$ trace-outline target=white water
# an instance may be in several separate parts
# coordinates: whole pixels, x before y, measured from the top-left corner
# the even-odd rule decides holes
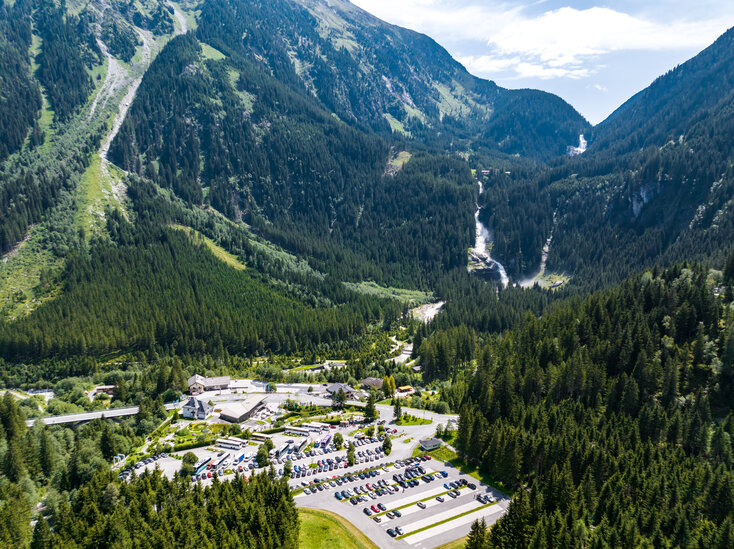
[[[540,267],[538,272],[533,276],[519,282],[519,285],[523,288],[530,288],[545,274],[546,266],[555,227],[556,213],[554,210],[553,217],[554,224],[548,237],[542,249]]]
[[[587,149],[588,144],[583,134],[580,134],[579,139],[579,144],[577,147],[569,146],[568,149],[568,156],[575,156],[583,154]]]
[[[496,269],[500,277],[501,284],[505,289],[509,284],[509,278],[503,265],[490,257],[489,244],[491,241],[491,236],[489,231],[479,219],[480,209],[477,203],[477,208],[475,212],[475,244],[471,251],[471,255],[476,262],[482,264],[489,269]],[[479,182],[479,194],[483,194],[483,187],[481,182]]]

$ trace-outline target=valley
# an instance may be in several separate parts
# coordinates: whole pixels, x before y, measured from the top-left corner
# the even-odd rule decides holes
[[[734,547],[734,94],[734,28],[635,95],[594,126],[561,97],[542,90],[506,88],[472,74],[432,37],[387,23],[345,0],[73,0],[0,1],[0,546],[22,549],[191,546],[233,548],[309,549],[319,547],[472,548]]]

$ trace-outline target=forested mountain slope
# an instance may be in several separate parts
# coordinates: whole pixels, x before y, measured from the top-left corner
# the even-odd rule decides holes
[[[732,84],[734,76],[734,31],[728,31],[716,43],[688,62],[657,80],[651,87],[638,94],[609,119],[595,129],[596,143],[583,155],[535,171],[509,176],[496,171],[487,177],[483,217],[496,236],[494,251],[518,280],[538,270],[543,245],[551,234],[553,238],[547,260],[548,270],[573,276],[577,285],[598,287],[618,282],[628,275],[657,262],[667,264],[687,258],[721,258],[734,236],[734,176],[731,169],[734,158],[734,98]]]
[[[292,90],[235,50],[225,57],[189,34],[172,40],[151,65],[109,154],[120,165],[169,189],[192,206],[207,203],[236,222],[245,222],[262,235],[301,256],[309,257],[318,268],[355,281],[372,278],[382,283],[410,286],[424,285],[445,270],[464,263],[464,249],[471,244],[471,212],[476,190],[465,162],[442,154],[417,154],[396,173],[386,173],[392,153],[387,141],[332,118],[310,95]]]
[[[460,375],[453,385],[464,389],[456,448],[492,478],[529,489],[519,489],[508,513],[486,535],[476,528],[470,548],[673,547],[731,547],[734,542],[734,487],[732,441],[734,434],[734,321],[733,308],[734,258],[731,254],[724,276],[726,291],[720,296],[710,272],[700,266],[680,266],[637,275],[617,288],[560,305],[541,319],[529,318],[519,327],[477,349],[477,367],[466,380]],[[423,342],[420,355],[457,354],[462,339],[433,337]]]
[[[461,150],[474,147],[537,158],[547,158],[564,154],[568,146],[577,144],[579,134],[589,131],[589,125],[573,108],[556,96],[532,90],[508,90],[471,75],[440,46],[427,36],[384,23],[345,0],[223,0],[203,4],[197,36],[224,51],[241,51],[258,60],[281,81],[309,91],[329,110],[345,121],[368,127],[383,134],[390,131]]]
[[[734,27],[721,36],[710,46],[695,57],[658,78],[651,85],[634,96],[616,110],[593,130],[589,152],[608,151],[617,154],[638,150],[651,145],[662,146],[669,141],[684,139],[691,128],[706,118],[717,117],[734,99]]]

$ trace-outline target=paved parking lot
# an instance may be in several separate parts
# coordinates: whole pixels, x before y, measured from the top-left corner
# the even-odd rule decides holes
[[[380,547],[430,549],[467,535],[473,521],[483,517],[491,525],[506,511],[510,500],[469,476],[463,475],[449,464],[434,460],[419,462],[426,472],[418,476],[445,471],[448,475],[428,482],[418,479],[418,486],[394,489],[397,484],[392,475],[405,474],[406,467],[396,463],[410,458],[419,440],[432,436],[438,423],[445,424],[451,417],[421,411],[420,414],[433,420],[433,424],[397,427],[392,422],[392,406],[377,406],[381,419],[386,421],[386,427],[397,428],[399,437],[393,439],[391,456],[386,456],[379,451],[382,441],[368,442],[357,446],[357,464],[345,468],[347,443],[355,439],[349,435],[356,427],[347,427],[329,430],[330,435],[340,431],[345,441],[345,449],[326,451],[322,448],[312,456],[303,456],[297,460],[292,453],[282,460],[291,459],[293,465],[307,472],[288,481],[293,490],[307,488],[310,492],[315,484],[322,484],[322,491],[295,495],[297,506],[326,509],[339,514],[360,529]],[[262,470],[249,468],[257,451],[257,445],[248,445],[239,450],[223,450],[217,447],[189,449],[200,459],[215,458],[223,451],[236,458],[243,454],[251,455],[252,459],[228,465],[227,469],[236,469],[239,464],[243,465],[247,477]],[[160,468],[164,475],[171,477],[181,468],[182,460],[168,457],[159,459],[135,471],[139,475],[146,469]],[[347,501],[338,501],[334,493],[364,487],[361,495],[368,500],[354,505]],[[273,436],[274,448],[279,449],[289,440],[299,443],[306,439],[284,434]],[[374,476],[342,482],[344,476],[353,476],[367,470],[375,470]],[[318,462],[331,459],[333,469],[318,471]],[[476,499],[479,494],[492,496],[496,501],[482,503]],[[475,485],[474,489],[464,486],[452,489],[450,482]],[[300,396],[315,400],[311,395],[276,395],[268,398]],[[285,465],[276,461],[273,466],[277,472],[282,471]],[[399,526],[401,531],[393,537],[387,533],[389,529],[395,530]],[[310,436],[312,442],[321,440],[323,433]],[[220,480],[231,480],[234,474],[220,476]],[[446,493],[458,489],[457,497],[453,498]],[[208,478],[197,482],[209,485],[213,480]],[[393,516],[391,512],[397,509],[401,516]],[[370,508],[370,517],[365,514],[365,507]],[[371,505],[381,506],[374,513]],[[337,485],[335,478],[340,478],[341,485]],[[382,495],[376,495],[376,490],[382,490]],[[379,523],[374,520],[375,515],[380,519]],[[181,457],[185,452],[177,452]]]
[[[428,482],[419,479],[419,485],[411,488],[399,487],[397,493],[392,487],[398,485],[393,476],[403,474],[413,466],[388,465],[380,469],[378,476],[348,482],[308,495],[302,494],[295,497],[298,506],[327,509],[337,513],[353,523],[380,547],[416,547],[422,549],[429,549],[461,537],[467,534],[473,521],[484,517],[488,524],[494,523],[505,511],[510,502],[501,494],[439,461],[432,460],[419,463],[427,474],[440,477]],[[354,505],[349,500],[339,501],[335,496],[337,491],[367,488],[367,483],[374,487],[378,483],[386,484],[391,492]],[[457,482],[467,484],[458,489],[458,496],[453,498],[447,494]],[[493,497],[494,503],[482,503],[476,499],[479,494]],[[402,535],[390,536],[387,530],[400,527]],[[401,513],[399,517],[390,518],[396,509]],[[440,471],[446,472],[448,477],[436,473]],[[376,514],[373,509],[373,504],[379,510]],[[370,517],[365,512],[366,508],[370,509]],[[375,515],[380,519],[379,523],[374,520]],[[468,484],[475,484],[473,490]],[[437,496],[444,500],[438,502]],[[375,490],[366,490],[374,494]]]

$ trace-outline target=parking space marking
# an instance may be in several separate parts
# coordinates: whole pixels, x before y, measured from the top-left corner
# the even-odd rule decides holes
[[[459,517],[453,521],[447,522],[425,530],[412,534],[407,535],[402,539],[407,542],[414,545],[431,538],[441,533],[473,522],[483,517],[488,517],[503,511],[502,506],[495,504],[488,508],[484,508],[472,513]],[[434,517],[432,520],[436,520]]]
[[[423,492],[414,494],[410,496],[391,502],[389,509],[395,509],[400,507],[404,505],[408,505],[412,503],[416,503],[421,500],[429,497],[434,496],[442,492],[447,491],[442,486]]]
[[[416,505],[411,506],[400,510],[402,516],[410,515],[411,514],[422,511],[422,509]],[[424,502],[426,508],[430,508],[434,506],[440,505],[440,503],[434,499],[429,500]],[[421,497],[427,496],[425,494],[421,494]]]
[[[449,509],[441,513],[436,514],[406,525],[402,525],[403,530],[407,533],[411,532],[450,518],[453,516],[466,512],[482,504],[475,500],[473,500],[468,503],[454,508]]]

